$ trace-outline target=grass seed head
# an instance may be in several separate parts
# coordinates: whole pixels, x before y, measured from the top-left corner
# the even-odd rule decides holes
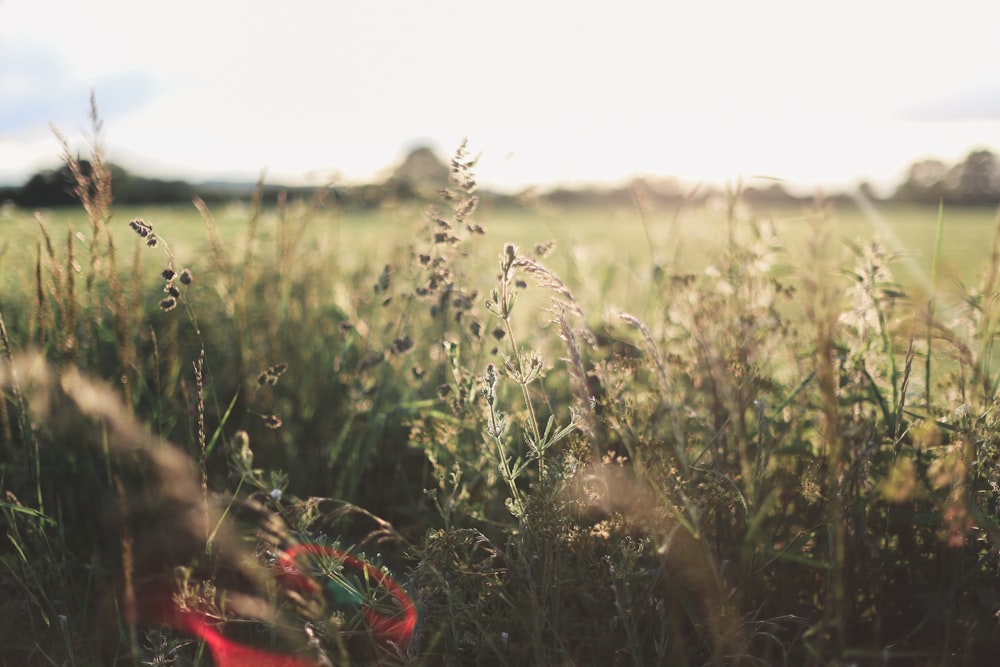
[[[266,428],[274,430],[281,428],[283,422],[278,416],[273,414],[267,415],[261,415],[261,418]]]
[[[401,354],[407,352],[413,348],[414,342],[410,336],[404,336],[393,340],[393,348],[396,352]]]
[[[137,218],[129,221],[129,225],[141,238],[149,238],[153,233],[153,228],[151,224],[141,219]]]

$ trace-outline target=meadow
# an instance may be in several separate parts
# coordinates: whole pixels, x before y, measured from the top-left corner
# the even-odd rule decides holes
[[[474,160],[460,147],[451,162],[451,187],[436,200],[346,211],[326,200],[128,209],[114,206],[97,147],[95,177],[79,181],[80,209],[0,212],[1,485],[0,662],[6,665],[320,665],[324,664],[671,665],[988,664],[1000,648],[998,366],[992,355],[1000,255],[994,210],[822,203],[768,210],[748,207],[738,194],[658,211],[643,204],[608,209],[499,208],[477,198]],[[404,637],[371,619],[406,615],[383,575],[412,598],[417,620]],[[285,561],[305,544],[331,557]],[[378,569],[349,571],[354,556]]]

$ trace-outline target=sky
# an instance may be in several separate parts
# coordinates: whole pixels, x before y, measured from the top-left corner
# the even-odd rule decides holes
[[[975,148],[1000,149],[1000,77],[995,43],[1000,4],[990,0],[925,3],[896,1],[716,0],[591,2],[546,0],[464,1],[422,0],[178,0],[156,3],[137,0],[0,0],[0,183],[20,184],[38,169],[58,166],[59,148],[49,124],[55,124],[82,153],[88,130],[88,99],[93,90],[103,122],[108,158],[141,175],[197,181],[220,178],[288,183],[362,182],[377,178],[415,146],[429,145],[447,157],[465,136],[479,160],[480,182],[510,191],[534,184],[613,182],[644,175],[674,175],[689,181],[754,183],[758,177],[779,178],[792,188],[843,188],[864,180],[887,187],[898,180],[913,160],[932,156],[953,163]]]

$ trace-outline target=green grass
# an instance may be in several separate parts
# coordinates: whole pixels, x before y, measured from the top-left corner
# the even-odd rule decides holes
[[[637,271],[655,262],[693,269],[705,266],[727,241],[727,224],[720,206],[704,205],[640,212],[633,207],[577,208],[531,207],[491,207],[486,203],[478,216],[489,221],[490,235],[526,248],[554,240],[561,250],[552,261],[560,271],[579,271],[580,254],[603,275],[617,264]],[[319,243],[318,250],[334,262],[332,269],[347,272],[367,268],[406,244],[424,217],[422,204],[399,204],[383,209],[321,209],[312,214],[307,242]],[[938,208],[893,202],[874,203],[881,220],[868,218],[855,204],[842,203],[832,208],[833,252],[845,252],[844,241],[877,238],[904,258],[897,268],[899,281],[909,286],[925,285],[930,277],[938,220]],[[951,290],[957,282],[971,286],[989,259],[989,242],[996,212],[986,207],[951,207],[946,209],[940,289]],[[135,217],[158,221],[158,226],[178,244],[178,252],[196,258],[204,256],[205,243],[202,220],[193,206],[155,206],[112,210],[114,219],[120,223]],[[815,214],[810,205],[782,205],[745,210],[744,217],[773,222],[782,242],[793,252],[803,252]],[[38,227],[34,212],[11,208],[1,220],[7,236],[0,260],[9,268],[6,279],[14,282],[14,272],[33,261],[35,244],[14,241],[36,239]],[[246,227],[251,207],[235,204],[212,211],[223,236],[239,238]],[[78,208],[45,210],[40,213],[57,238],[69,226],[78,231],[86,229],[86,214]],[[115,237],[125,244],[131,232],[120,224]],[[262,213],[272,226],[276,214],[273,208]]]
[[[499,208],[475,201],[474,166],[460,149],[453,164],[453,197],[428,216],[425,204],[352,212],[315,200],[274,207],[110,209],[99,188],[82,211],[5,212],[2,294],[0,501],[6,537],[0,549],[0,658],[10,665],[212,664],[203,644],[158,623],[148,604],[175,589],[243,641],[293,649],[312,642],[337,664],[788,664],[985,664],[1000,646],[997,562],[1000,455],[995,405],[999,379],[992,349],[997,329],[993,211],[957,210],[938,210],[878,204],[885,228],[853,206],[751,211],[734,200],[668,210]],[[363,630],[364,618],[281,593],[272,562],[295,539],[334,543],[385,565],[416,599],[420,620],[411,646],[397,652]],[[128,226],[137,217],[152,226],[157,248]],[[190,270],[190,284],[161,273]]]

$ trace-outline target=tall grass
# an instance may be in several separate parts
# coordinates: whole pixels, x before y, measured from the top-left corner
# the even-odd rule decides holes
[[[7,664],[210,664],[203,644],[158,624],[147,607],[165,588],[248,644],[308,648],[315,661],[391,664],[983,664],[1000,648],[997,511],[1000,446],[997,435],[994,292],[1000,257],[994,250],[980,285],[953,301],[936,292],[911,294],[893,278],[894,254],[875,238],[838,245],[827,206],[804,213],[814,226],[808,255],[790,253],[772,221],[751,216],[734,188],[721,206],[703,212],[725,235],[710,263],[694,266],[673,247],[658,247],[650,210],[635,213],[648,247],[645,259],[622,271],[549,243],[526,249],[492,235],[480,211],[474,159],[463,143],[451,161],[451,183],[415,226],[406,222],[395,250],[344,269],[330,259],[343,252],[365,256],[345,228],[334,230],[344,248],[324,249],[316,223],[336,206],[326,199],[250,205],[246,226],[220,225],[205,202],[193,202],[205,236],[174,239],[169,222],[132,215],[117,220],[94,108],[90,174],[66,153],[90,227],[57,234],[41,214],[33,260],[0,307],[3,522],[7,538],[0,549],[0,644]],[[382,563],[404,582],[418,604],[415,640],[406,648],[381,646],[347,615],[286,594],[270,567],[280,546],[301,540],[340,545]]]

